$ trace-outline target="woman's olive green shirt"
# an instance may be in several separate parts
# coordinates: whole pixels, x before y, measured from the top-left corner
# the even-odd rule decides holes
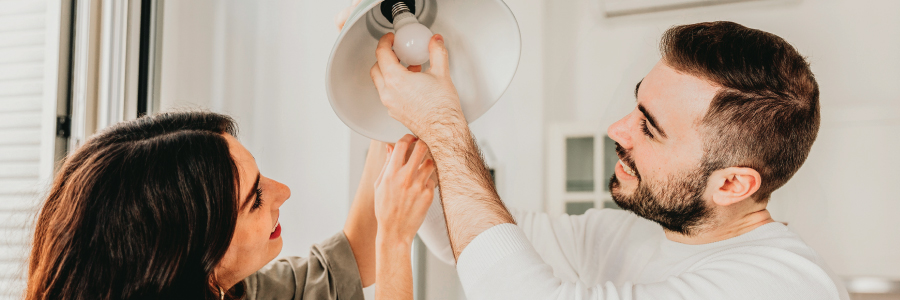
[[[243,281],[246,286],[246,294],[245,299],[252,300],[319,300],[364,300],[359,272],[355,258],[345,235],[341,232],[328,239],[311,247],[310,254],[307,258],[291,257],[275,260]]]

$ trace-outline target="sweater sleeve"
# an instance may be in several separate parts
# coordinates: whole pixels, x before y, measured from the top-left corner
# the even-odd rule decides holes
[[[455,265],[456,261],[453,254],[446,225],[446,221],[439,192],[435,192],[433,200],[422,225],[417,233],[419,237],[430,251],[441,261],[450,265]],[[520,210],[510,209],[510,212],[519,225],[524,225],[530,231],[541,226],[538,221],[546,219],[540,217],[546,217],[546,213],[532,213]]]
[[[487,230],[474,239],[460,255],[457,268],[467,299],[581,299],[614,300],[687,299],[840,299],[837,289],[826,273],[814,263],[788,251],[769,247],[758,247],[742,249],[710,257],[687,272],[651,284],[633,284],[628,282],[618,285],[608,282],[592,286],[586,285],[579,280],[566,280],[554,275],[553,268],[542,259],[519,226],[502,224]]]
[[[341,232],[328,239],[311,247],[310,254],[308,258],[294,257],[283,258],[274,261],[244,280],[246,295],[244,299],[253,300],[265,300],[340,299],[347,299],[364,300],[360,276],[355,258],[345,235]]]
[[[579,272],[577,266],[582,265],[581,254],[578,250],[584,248],[583,244],[588,242],[583,237],[587,235],[589,223],[599,218],[610,218],[602,217],[607,210],[589,210],[586,214],[576,216],[562,215],[552,219],[547,213],[526,211],[510,208],[510,212],[525,235],[534,245],[541,245],[537,248],[540,255],[546,259],[556,268],[557,272],[565,274],[570,278],[577,278]],[[445,218],[439,193],[437,191],[424,221],[417,234],[426,246],[437,258],[446,263],[452,265],[456,264],[449,238]]]
[[[584,265],[581,249],[585,248],[585,243],[594,243],[593,238],[598,232],[588,232],[591,228],[604,227],[594,224],[609,218],[622,219],[610,223],[625,224],[632,222],[620,216],[610,216],[610,210],[599,210],[593,209],[582,215],[573,216],[563,215],[553,218],[543,212],[533,212],[509,208],[510,212],[527,238],[533,245],[537,245],[536,249],[541,257],[554,267],[554,271],[559,275],[567,279],[576,280],[581,272],[580,267]],[[456,264],[449,238],[444,214],[439,193],[436,193],[425,219],[417,234],[429,250],[440,260],[450,265]],[[597,254],[593,252],[588,254]]]

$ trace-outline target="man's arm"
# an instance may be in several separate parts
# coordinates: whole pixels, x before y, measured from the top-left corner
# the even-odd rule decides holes
[[[388,33],[380,39],[376,54],[378,61],[370,73],[383,103],[391,115],[406,126],[429,146],[437,166],[441,197],[453,252],[457,258],[473,238],[487,229],[500,224],[515,222],[499,198],[461,109],[459,99],[450,77],[448,54],[440,35],[434,35],[429,45],[431,68],[423,72],[413,72],[401,65],[392,49],[394,34]]]
[[[439,170],[438,177],[441,184],[439,189],[443,204],[444,212],[454,257],[458,259],[461,252],[480,233],[496,225],[515,222],[513,218],[498,196],[494,183],[464,119],[461,114],[456,118],[448,119],[429,130],[422,130],[421,137],[427,144],[434,145],[431,149]]]

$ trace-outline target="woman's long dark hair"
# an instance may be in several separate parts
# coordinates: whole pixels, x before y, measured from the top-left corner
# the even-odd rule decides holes
[[[239,174],[224,134],[235,134],[235,124],[229,116],[206,112],[176,112],[156,115],[118,124],[94,136],[67,158],[56,177],[38,219],[30,259],[26,299],[219,299],[214,269],[229,247],[236,226]],[[228,298],[241,296],[243,285],[238,283]]]

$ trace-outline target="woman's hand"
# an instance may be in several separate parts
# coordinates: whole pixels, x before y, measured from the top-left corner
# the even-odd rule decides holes
[[[406,135],[392,147],[388,146],[387,160],[378,178],[375,182],[375,213],[378,224],[377,240],[393,242],[410,243],[424,220],[426,214],[431,203],[436,183],[432,178],[435,168],[434,160],[426,159],[428,149],[425,143],[410,135]],[[407,153],[411,146],[411,152],[407,157]]]
[[[376,299],[413,300],[411,256],[412,240],[423,221],[431,203],[436,182],[432,178],[435,168],[433,160],[425,158],[428,151],[426,144],[410,135],[406,135],[392,147],[388,146],[387,160],[375,184],[375,214],[378,226],[376,238]],[[407,153],[411,146],[411,153],[407,157]]]

